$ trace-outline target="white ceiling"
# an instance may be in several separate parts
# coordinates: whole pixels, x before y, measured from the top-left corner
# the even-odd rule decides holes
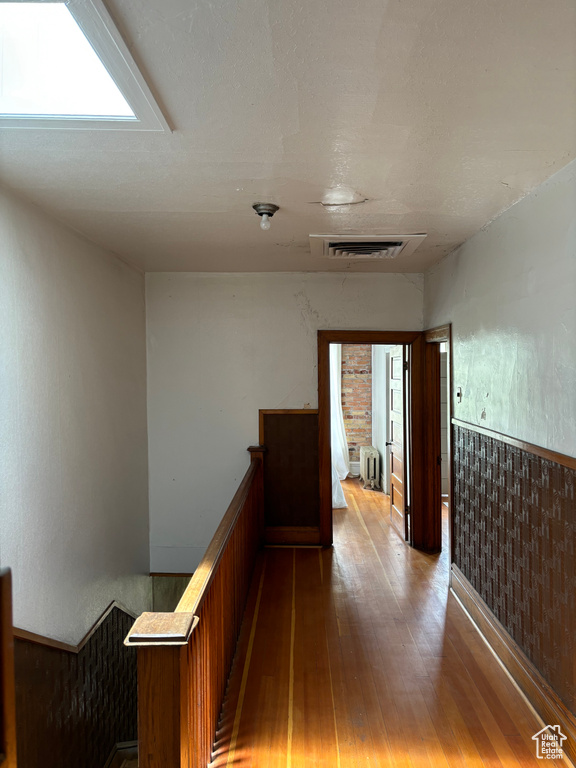
[[[0,134],[0,180],[89,237],[145,271],[423,271],[576,156],[576,2],[570,0],[142,0],[108,0],[107,5],[174,130],[172,134],[102,131],[3,130]],[[428,232],[425,242],[405,261],[343,264],[310,256],[309,233],[411,233]],[[251,205],[262,200],[280,205],[269,232],[261,232]],[[341,194],[366,203],[324,208],[319,202]]]

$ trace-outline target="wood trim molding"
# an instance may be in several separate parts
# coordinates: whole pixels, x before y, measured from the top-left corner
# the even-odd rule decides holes
[[[76,654],[79,653],[80,646],[66,643],[62,641],[15,627],[14,630],[14,637],[18,639],[53,648]]]
[[[498,620],[472,585],[456,565],[451,565],[450,589],[460,602],[468,614],[472,622],[533,707],[546,724],[559,725],[562,731],[568,738],[564,745],[564,750],[572,761],[576,760],[576,718],[566,706]]]
[[[451,324],[445,324],[445,325],[424,331],[424,338],[427,343],[449,342],[451,338]]]
[[[318,351],[318,433],[319,447],[318,451],[319,467],[319,491],[320,507],[319,511],[320,543],[326,547],[331,546],[333,541],[331,458],[330,395],[330,343],[341,343],[339,338],[333,339],[333,332],[325,331],[318,331],[317,337]]]
[[[135,620],[138,616],[120,603],[113,600],[82,639],[78,645],[74,645],[20,628],[14,627],[14,637],[18,639],[73,653],[78,654],[105,620],[114,608],[117,608]]]
[[[333,343],[350,344],[358,343],[365,344],[384,344],[388,345],[405,344],[409,344],[413,342],[421,335],[422,331],[385,331],[363,330],[318,330],[318,339],[322,338],[323,342],[327,344]]]
[[[576,470],[576,458],[553,451],[504,434],[496,431],[454,418],[452,418],[451,423],[456,426],[476,432],[483,435],[497,440],[537,456],[540,458],[551,461],[568,468]]]
[[[185,572],[187,573],[179,572],[151,572],[149,577],[186,577],[191,578],[194,574],[194,572]]]

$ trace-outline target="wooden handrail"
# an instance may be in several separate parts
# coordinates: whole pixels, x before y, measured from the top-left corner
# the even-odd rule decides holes
[[[4,768],[16,768],[16,721],[15,698],[14,662],[14,640],[12,618],[11,569],[0,569],[0,765]]]
[[[229,542],[239,517],[250,492],[254,478],[260,468],[260,463],[252,462],[232,500],[213,537],[201,561],[193,575],[174,612],[189,612],[196,614],[201,607],[216,573],[226,547]]]
[[[264,447],[251,450],[251,464],[211,541],[204,556],[173,613],[145,613],[137,619],[125,641],[126,645],[138,647],[139,768],[198,768],[210,762],[217,722],[236,645],[256,556],[263,539],[263,479],[262,460]]]

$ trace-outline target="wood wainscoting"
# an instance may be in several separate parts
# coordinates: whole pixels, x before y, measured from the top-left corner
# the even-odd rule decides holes
[[[576,460],[486,429],[452,419],[454,564],[452,582],[454,589],[503,662],[544,720],[557,718],[559,725],[572,735],[566,750],[576,760],[576,658],[575,654],[576,620],[576,567],[574,553],[576,538]]]
[[[108,764],[118,745],[137,741],[137,683],[136,650],[123,647],[123,640],[135,617],[116,603],[112,603],[79,644],[75,646],[15,628],[16,697],[18,768],[78,768],[101,768]]]

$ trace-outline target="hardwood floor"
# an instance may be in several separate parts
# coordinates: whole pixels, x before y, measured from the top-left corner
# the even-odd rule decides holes
[[[448,546],[441,555],[429,556],[407,547],[389,524],[388,496],[363,490],[357,480],[344,482],[349,508],[334,511],[335,541],[333,549],[301,548],[271,548],[264,551],[256,570],[214,752],[214,766],[260,767],[336,766],[460,767],[536,766],[535,742],[530,739],[542,726],[496,661],[453,596],[448,593]],[[567,766],[568,760],[546,764]]]

